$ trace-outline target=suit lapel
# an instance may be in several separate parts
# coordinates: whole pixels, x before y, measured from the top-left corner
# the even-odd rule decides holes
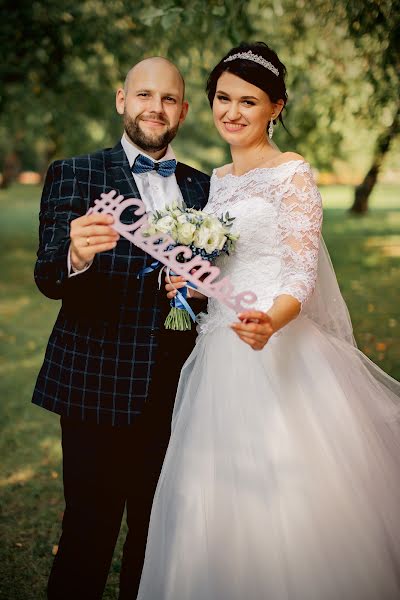
[[[175,175],[177,182],[182,194],[185,203],[188,208],[200,208],[200,204],[195,189],[195,185],[190,176],[188,176],[182,164],[178,162]]]
[[[139,191],[134,180],[126,154],[120,142],[118,142],[114,148],[108,152],[106,159],[106,170],[107,184],[111,189],[115,189],[120,194],[126,197],[141,198]]]
[[[106,169],[107,187],[111,190],[115,190],[126,198],[133,198],[142,199],[131,171],[130,165],[124,150],[119,141],[114,148],[107,153],[106,160]],[[121,218],[124,223],[130,223],[135,222],[140,217],[134,214],[136,207],[130,206],[123,211]]]

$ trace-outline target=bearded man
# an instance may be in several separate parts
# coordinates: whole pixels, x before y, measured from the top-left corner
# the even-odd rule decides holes
[[[124,120],[124,135],[114,148],[55,162],[49,166],[41,199],[39,241],[35,274],[36,285],[47,297],[62,300],[61,308],[52,332],[33,395],[33,402],[61,416],[65,507],[61,538],[50,576],[47,593],[50,600],[99,600],[102,596],[125,508],[129,530],[124,546],[120,576],[120,600],[135,600],[140,579],[152,500],[168,442],[172,409],[180,369],[194,342],[194,334],[163,330],[163,320],[169,309],[163,293],[158,292],[156,271],[142,275],[154,260],[112,230],[112,216],[97,213],[85,216],[100,194],[114,190],[126,197],[142,198],[147,211],[153,211],[172,201],[181,200],[189,207],[204,208],[210,187],[208,176],[176,160],[170,145],[188,111],[182,75],[172,63],[160,56],[142,60],[129,71],[124,86],[116,93],[116,108]],[[134,219],[133,210],[125,219]]]

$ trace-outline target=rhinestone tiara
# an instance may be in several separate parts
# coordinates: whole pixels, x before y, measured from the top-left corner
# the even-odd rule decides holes
[[[278,77],[279,75],[279,70],[270,62],[263,58],[263,57],[253,53],[250,49],[249,51],[237,53],[233,55],[228,56],[223,62],[227,62],[235,60],[240,58],[243,59],[250,60],[257,63],[261,65],[272,72]]]

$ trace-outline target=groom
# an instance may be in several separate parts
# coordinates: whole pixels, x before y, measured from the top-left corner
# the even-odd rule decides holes
[[[173,332],[163,329],[163,321],[169,309],[162,290],[158,291],[156,271],[137,277],[154,260],[111,229],[112,217],[100,214],[86,215],[87,210],[102,193],[114,190],[127,197],[141,198],[149,212],[181,198],[188,207],[202,208],[208,199],[209,176],[177,161],[170,145],[187,113],[188,105],[184,98],[184,81],[176,67],[165,58],[153,57],[138,63],[128,72],[124,88],[117,91],[115,107],[124,120],[124,134],[115,147],[92,154],[54,162],[49,168],[42,195],[40,214],[40,242],[34,277],[40,291],[50,298],[63,300],[52,332],[33,395],[33,402],[61,416],[65,510],[59,547],[49,579],[48,598],[52,600],[99,600],[102,596],[125,508],[129,530],[124,547],[120,577],[120,600],[135,600],[140,578],[152,500],[169,437],[171,414],[180,369],[194,342],[194,333]],[[128,221],[135,218],[128,208],[125,217]]]

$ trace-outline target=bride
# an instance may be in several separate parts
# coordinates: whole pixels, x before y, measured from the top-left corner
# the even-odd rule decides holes
[[[356,348],[348,315],[320,234],[323,206],[308,163],[298,154],[281,152],[269,142],[287,99],[284,66],[269,47],[259,42],[233,48],[210,73],[207,89],[217,131],[230,146],[233,162],[213,172],[207,211],[219,216],[224,210],[236,217],[234,225],[240,237],[234,256],[221,258],[217,264],[238,291],[253,290],[258,296],[257,310],[242,313],[237,322],[230,310],[211,298],[200,323],[197,344],[182,370],[173,417],[172,434],[153,505],[145,561],[138,598],[144,600],[391,600],[400,599],[400,480],[399,383],[385,374]],[[179,276],[166,286],[170,298],[185,284]]]

